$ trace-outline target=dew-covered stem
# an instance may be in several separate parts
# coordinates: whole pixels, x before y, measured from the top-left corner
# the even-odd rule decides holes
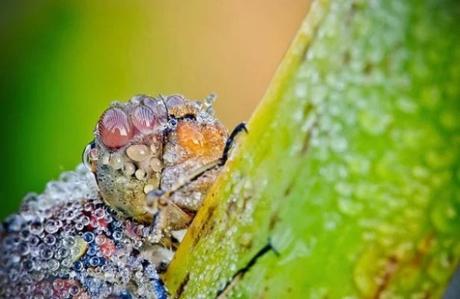
[[[352,1],[320,0],[312,2],[308,15],[260,105],[248,125],[249,134],[239,137],[239,144],[199,212],[166,275],[166,283],[174,298],[214,298],[269,240],[278,254],[269,251],[225,291],[229,297],[246,298],[440,298],[460,259],[460,41],[460,5],[457,1],[417,0]]]

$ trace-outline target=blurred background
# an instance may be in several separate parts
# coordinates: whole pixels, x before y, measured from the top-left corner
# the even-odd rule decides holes
[[[2,1],[0,13],[0,122],[4,138],[0,150],[4,165],[0,180],[1,218],[16,210],[22,197],[28,192],[42,192],[47,181],[58,177],[60,172],[73,169],[80,161],[83,148],[92,138],[92,131],[99,116],[112,100],[127,100],[137,93],[156,94],[182,93],[191,98],[203,98],[211,92],[218,94],[216,106],[217,114],[229,128],[243,120],[247,120],[261,98],[282,57],[307,11],[308,0],[226,0],[177,1],[173,0],[151,1],[29,1],[28,5],[15,1]]]

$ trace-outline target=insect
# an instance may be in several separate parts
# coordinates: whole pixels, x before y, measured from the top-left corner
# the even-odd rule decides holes
[[[43,194],[30,194],[24,199],[19,212],[7,218],[0,227],[0,298],[6,298],[167,298],[167,291],[160,276],[170,261],[186,229],[192,220],[204,197],[227,159],[229,151],[237,134],[246,129],[244,124],[237,126],[230,135],[222,124],[214,117],[211,97],[204,102],[187,100],[182,95],[161,96],[156,98],[142,95],[133,97],[128,103],[113,103],[102,115],[94,131],[95,139],[85,149],[83,156],[86,167],[79,166],[76,171],[62,174],[59,181],[49,183]]]

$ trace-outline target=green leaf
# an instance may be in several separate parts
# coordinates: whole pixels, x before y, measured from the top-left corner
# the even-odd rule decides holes
[[[210,192],[187,234],[165,276],[166,283],[174,298],[212,298],[225,289],[221,297],[260,298],[440,298],[452,274],[460,262],[460,3],[456,1],[422,0],[342,1],[313,1],[305,20],[262,102],[249,123],[249,134],[240,137],[232,158]],[[275,249],[253,259],[269,241]]]

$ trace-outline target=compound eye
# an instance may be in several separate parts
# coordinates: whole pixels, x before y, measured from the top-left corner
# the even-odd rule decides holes
[[[157,100],[145,99],[144,102],[145,106],[147,106],[153,112],[155,120],[158,125],[163,124],[166,122],[167,118],[167,110],[164,102]]]
[[[100,120],[98,124],[98,129],[99,135],[104,145],[110,148],[118,148],[123,146],[127,144],[131,139],[133,135],[133,130],[128,120],[128,117],[124,111],[118,108],[111,108],[104,113]]]
[[[167,104],[168,108],[176,106],[180,106],[185,104],[185,98],[181,95],[180,95],[176,94],[178,95],[174,95],[168,96],[168,97],[166,101],[166,106]]]
[[[149,107],[143,105],[138,107],[133,111],[131,120],[135,127],[142,133],[148,133],[152,131],[155,127],[156,125],[156,121],[154,113]]]

